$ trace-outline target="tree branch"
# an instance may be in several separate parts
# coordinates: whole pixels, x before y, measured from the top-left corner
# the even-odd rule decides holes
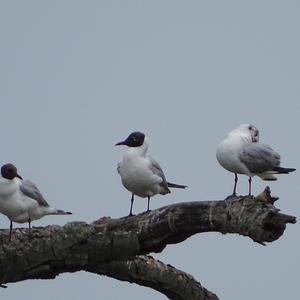
[[[106,275],[120,280],[138,284],[152,288],[166,295],[169,299],[178,300],[218,300],[217,296],[206,289],[190,275],[169,265],[166,265],[150,256],[143,256],[141,255],[130,261],[117,261],[90,266],[87,270],[88,271],[102,275]]]
[[[94,222],[100,230],[111,231],[117,231],[122,228],[136,232],[140,246],[138,254],[146,254],[152,252],[161,252],[167,244],[171,244],[178,243],[197,233],[208,232],[235,233],[249,237],[256,242],[262,244],[276,240],[283,234],[287,223],[295,223],[297,218],[279,213],[279,209],[275,208],[271,202],[274,198],[268,195],[264,197],[260,194],[258,198],[247,197],[239,197],[231,196],[223,201],[188,202],[175,204],[158,209],[146,214],[141,214],[134,217],[117,219],[102,218]],[[268,186],[264,192],[268,191]]]
[[[254,241],[263,244],[276,240],[283,234],[287,223],[296,223],[295,217],[282,214],[271,204],[276,200],[267,189],[255,199],[248,197],[230,197],[222,201],[190,202],[175,204],[132,217],[118,219],[102,218],[90,224],[79,222],[69,223],[62,227],[58,226],[50,226],[32,229],[32,237],[29,241],[27,229],[14,230],[12,242],[8,243],[8,236],[9,230],[0,230],[0,284],[36,278],[45,279],[53,278],[61,273],[85,270],[148,286],[160,291],[172,299],[218,299],[215,295],[207,291],[189,275],[148,257],[138,256],[152,252],[161,252],[168,244],[181,242],[190,236],[197,233],[214,231],[224,233],[235,233],[250,237]],[[173,279],[177,283],[173,285],[166,281],[165,276]]]

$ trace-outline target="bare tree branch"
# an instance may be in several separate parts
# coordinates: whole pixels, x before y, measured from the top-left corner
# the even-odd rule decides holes
[[[152,288],[166,295],[169,299],[178,300],[218,300],[217,296],[206,289],[190,275],[169,265],[166,265],[150,256],[138,256],[134,259],[129,261],[116,261],[108,263],[102,263],[98,265],[89,267],[87,271],[93,272],[102,275],[106,275],[121,280],[135,283]]]
[[[0,230],[0,285],[30,279],[47,279],[54,278],[60,273],[84,270],[113,277],[153,288],[163,293],[172,299],[218,299],[215,295],[206,290],[190,276],[174,268],[148,257],[141,255],[153,252],[161,252],[168,244],[181,242],[190,236],[197,233],[214,231],[224,233],[235,233],[246,236],[261,244],[274,241],[282,235],[288,223],[296,223],[295,217],[282,214],[271,204],[276,200],[267,189],[255,199],[248,197],[230,197],[223,201],[189,202],[171,205],[143,214],[132,217],[125,217],[120,219],[102,218],[90,224],[82,222],[75,222],[69,223],[62,227],[58,226],[50,226],[32,229],[32,238],[28,239],[28,229],[14,230],[12,242],[8,242],[8,230]]]

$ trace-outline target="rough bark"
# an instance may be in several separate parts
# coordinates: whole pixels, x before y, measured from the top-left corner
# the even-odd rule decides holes
[[[218,300],[218,297],[214,294],[206,289],[190,275],[177,269],[170,265],[166,265],[162,262],[154,259],[153,257],[149,256],[139,255],[135,259],[127,261],[116,261],[108,263],[103,263],[96,265],[94,265],[87,269],[88,271],[102,275],[106,275],[120,280],[134,283],[152,288],[166,295],[169,299],[178,300]]]
[[[82,222],[72,222],[62,226],[49,226],[42,228],[32,228],[32,238],[28,239],[28,229],[14,230],[12,242],[8,242],[8,230],[0,230],[0,285],[30,279],[47,279],[54,278],[60,273],[84,270],[104,275],[150,287],[163,293],[171,299],[218,299],[215,295],[205,289],[189,275],[143,254],[154,252],[161,252],[168,244],[181,242],[190,236],[197,233],[214,231],[224,233],[235,233],[250,237],[253,241],[263,244],[276,240],[283,234],[287,223],[296,223],[295,217],[282,214],[272,204],[277,199],[270,197],[270,191],[267,189],[255,199],[248,197],[230,197],[222,201],[188,202],[171,205],[146,213],[131,217],[125,217],[120,219],[102,218],[90,224]]]

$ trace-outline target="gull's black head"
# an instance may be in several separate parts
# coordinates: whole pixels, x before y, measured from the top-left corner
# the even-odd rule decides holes
[[[9,179],[11,180],[17,177],[21,179],[23,178],[18,174],[17,169],[13,164],[9,163],[4,165],[1,168],[1,174],[3,178]]]
[[[129,147],[138,147],[142,145],[143,145],[145,137],[145,136],[146,135],[141,132],[133,132],[123,141],[116,144],[116,146],[121,145],[127,145]]]

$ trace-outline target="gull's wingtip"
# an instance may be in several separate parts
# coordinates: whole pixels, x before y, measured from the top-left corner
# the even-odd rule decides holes
[[[182,185],[173,183],[167,182],[168,187],[173,188],[179,188],[184,189],[188,187],[186,185]]]
[[[294,168],[277,167],[276,167],[272,170],[275,171],[280,174],[288,174],[288,173],[296,171],[296,169]]]
[[[70,215],[73,213],[68,211],[67,212],[63,210],[57,210],[56,214],[59,215]]]

